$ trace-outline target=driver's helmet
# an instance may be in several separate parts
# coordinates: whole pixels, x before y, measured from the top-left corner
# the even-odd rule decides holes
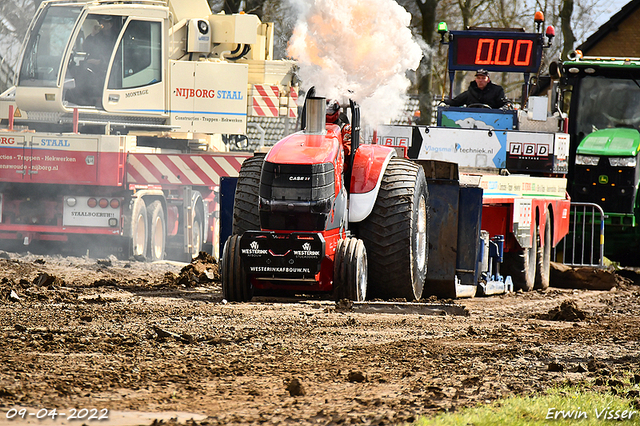
[[[326,123],[334,123],[338,120],[340,112],[340,105],[337,100],[327,99],[326,104]]]

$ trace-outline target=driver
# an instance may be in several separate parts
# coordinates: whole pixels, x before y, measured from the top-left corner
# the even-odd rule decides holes
[[[475,75],[475,80],[470,83],[469,89],[452,99],[442,100],[446,105],[455,106],[459,106],[477,104],[485,104],[493,108],[500,108],[508,103],[503,88],[499,85],[492,83],[490,79],[488,71],[484,69],[478,69]]]
[[[330,99],[327,99],[326,104],[326,123],[339,125],[341,132],[344,151],[347,158],[351,153],[351,127],[348,118],[344,112],[342,112],[341,107],[338,101]]]

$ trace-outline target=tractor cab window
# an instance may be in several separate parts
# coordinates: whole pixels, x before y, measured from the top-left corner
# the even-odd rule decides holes
[[[19,76],[19,85],[37,87],[57,87],[63,63],[63,58],[76,22],[82,8],[50,6],[44,9],[33,30],[30,34],[22,61]]]
[[[577,103],[576,132],[581,140],[589,134],[595,131],[607,128],[624,127],[640,129],[640,81],[631,79],[618,79],[593,76],[587,76],[581,80]],[[617,96],[610,96],[613,92]]]
[[[162,60],[161,37],[161,23],[135,20],[131,20],[127,26],[116,53],[108,85],[108,89],[129,89],[156,83],[162,80],[161,69]]]
[[[107,73],[113,52],[123,26],[124,17],[113,15],[89,14],[84,21],[75,42],[75,46],[70,59],[65,79],[64,98],[67,106],[86,106],[100,108]]]

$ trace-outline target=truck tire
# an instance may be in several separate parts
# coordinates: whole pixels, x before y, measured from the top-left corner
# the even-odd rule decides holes
[[[241,235],[248,230],[260,230],[260,223],[258,207],[259,199],[259,190],[262,167],[264,161],[264,157],[252,157],[244,161],[239,172],[234,201],[232,227],[232,234]]]
[[[367,288],[367,258],[365,246],[362,240],[354,238],[339,240],[336,252],[334,266],[334,289],[333,294],[335,300],[347,299],[360,302],[366,300]]]
[[[428,211],[428,192],[426,179],[422,167],[408,160],[393,158],[389,163],[382,179],[380,190],[372,212],[359,226],[359,236],[363,241],[367,251],[369,267],[369,295],[373,298],[403,298],[410,302],[421,298],[427,273],[429,228]]]
[[[529,291],[533,290],[535,284],[537,256],[537,226],[534,225],[532,239],[533,243],[533,247],[524,249],[516,252],[506,252],[504,258],[504,262],[503,275],[511,275],[515,290]]]
[[[547,210],[544,235],[541,235],[539,239],[545,244],[542,248],[539,242],[537,246],[537,266],[535,283],[534,288],[544,290],[548,289],[550,282],[550,264],[552,247],[551,246],[551,221],[550,212]]]
[[[227,301],[234,302],[246,302],[251,300],[253,296],[253,288],[248,279],[242,265],[240,254],[240,236],[234,234],[227,239],[223,251],[221,269],[221,276],[223,296]]]
[[[148,243],[148,218],[145,200],[141,198],[136,198],[133,205],[131,217],[131,222],[129,235],[131,239],[131,256],[138,258],[146,256]]]
[[[200,212],[197,212],[193,220],[192,227],[192,242],[191,257],[197,257],[203,249],[203,221]]]
[[[166,243],[166,221],[162,204],[159,200],[156,200],[151,203],[147,209],[149,231],[148,250],[149,254],[147,258],[151,261],[156,261],[163,260],[164,258]]]

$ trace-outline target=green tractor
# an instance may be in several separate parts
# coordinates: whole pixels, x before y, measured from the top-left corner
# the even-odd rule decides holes
[[[640,202],[637,195],[639,184],[638,156],[640,141],[640,59],[600,58],[581,57],[578,52],[571,60],[562,64],[562,85],[565,103],[569,108],[568,131],[571,137],[569,166],[570,194],[574,202],[592,203],[600,205],[605,212],[604,220],[606,240],[604,256],[627,265],[640,265],[640,257],[636,254],[640,248]],[[583,217],[578,222],[590,224],[601,221],[599,217]]]

